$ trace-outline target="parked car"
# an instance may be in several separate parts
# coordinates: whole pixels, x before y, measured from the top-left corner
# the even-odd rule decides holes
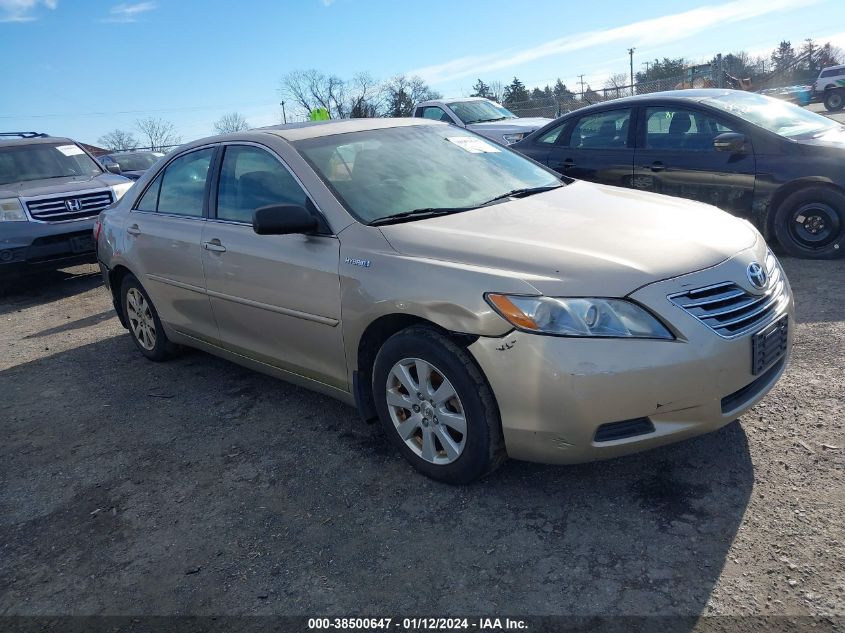
[[[569,177],[707,202],[753,222],[766,237],[774,236],[786,252],[796,257],[829,259],[845,257],[845,127],[834,121],[784,101],[752,93],[728,90],[707,89],[673,91],[623,98],[570,112],[513,146],[517,150]]]
[[[96,232],[103,278],[111,290],[117,314],[142,354],[155,362],[167,358],[178,344],[195,347],[357,405],[365,419],[379,418],[390,440],[418,470],[451,483],[469,482],[494,468],[505,457],[553,463],[568,463],[617,456],[711,431],[737,418],[766,394],[785,369],[792,335],[793,301],[787,279],[759,233],[749,224],[708,205],[584,182],[564,183],[554,172],[471,132],[420,118],[348,120],[283,126],[208,138],[182,146],[142,177],[118,205],[101,214]]]
[[[429,100],[415,105],[414,116],[453,124],[470,130],[504,145],[509,145],[518,141],[531,132],[549,123],[551,119],[539,117],[528,118],[518,117],[501,105],[485,98],[472,97],[463,99]]]
[[[821,70],[819,75],[813,86],[814,95],[825,104],[825,108],[829,111],[837,111],[845,107],[845,65],[838,65],[825,68]]]
[[[0,287],[7,287],[25,271],[38,267],[55,267],[79,261],[95,261],[95,246],[91,233],[96,217],[102,209],[120,198],[131,186],[131,181],[104,171],[93,157],[71,139],[32,132],[0,133]]]
[[[100,156],[98,159],[103,166],[110,172],[122,175],[132,180],[138,180],[143,173],[165,155],[159,152],[145,151],[132,151],[130,152],[117,152]]]

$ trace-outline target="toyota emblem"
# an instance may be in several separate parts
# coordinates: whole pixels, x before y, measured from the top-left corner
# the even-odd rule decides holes
[[[757,289],[764,289],[768,282],[768,276],[766,271],[761,264],[755,261],[749,264],[747,270],[747,277],[752,286]]]

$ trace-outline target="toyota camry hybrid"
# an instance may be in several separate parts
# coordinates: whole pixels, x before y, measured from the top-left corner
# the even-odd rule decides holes
[[[464,484],[490,471],[506,457],[549,463],[571,463],[622,455],[712,431],[734,420],[769,392],[788,362],[793,326],[793,303],[789,282],[758,231],[751,224],[703,203],[568,179],[470,131],[423,119],[372,119],[289,125],[208,138],[182,146],[150,169],[118,203],[101,214],[95,232],[102,271],[119,317],[143,355],[161,361],[185,344],[355,404],[366,420],[379,419],[389,439],[418,470],[441,481]]]

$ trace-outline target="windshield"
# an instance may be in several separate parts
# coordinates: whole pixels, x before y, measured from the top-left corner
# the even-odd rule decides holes
[[[419,209],[446,209],[476,207],[513,190],[561,185],[560,177],[516,153],[495,144],[471,132],[443,125],[415,125],[326,136],[295,142],[295,146],[355,218],[365,223]]]
[[[109,155],[103,158],[108,162],[118,163],[122,171],[144,171],[153,165],[162,155],[150,152],[150,153],[117,154]]]
[[[806,138],[816,136],[841,126],[832,120],[803,108],[785,101],[753,93],[741,92],[733,92],[715,97],[704,99],[702,103],[721,109],[786,138]]]
[[[37,144],[0,147],[0,185],[17,182],[76,176],[93,177],[103,172],[100,168],[78,145],[70,143],[42,144]]]
[[[469,124],[515,118],[517,117],[501,105],[488,101],[474,101],[469,101],[451,102],[447,104],[461,121],[465,124]]]

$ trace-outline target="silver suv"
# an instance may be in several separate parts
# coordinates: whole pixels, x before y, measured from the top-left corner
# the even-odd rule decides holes
[[[414,113],[415,117],[450,123],[470,130],[504,145],[509,145],[517,142],[532,132],[551,122],[551,119],[539,117],[518,117],[501,105],[485,98],[477,97],[431,100],[417,104]]]
[[[92,233],[95,218],[101,210],[119,199],[133,184],[127,179],[107,172],[78,144],[67,138],[53,137],[33,132],[0,134],[0,287],[7,286],[23,272],[34,267],[48,266],[53,267],[79,261],[94,261],[94,244]]]
[[[762,398],[785,370],[792,336],[793,305],[789,283],[761,236],[750,224],[702,203],[567,179],[508,149],[455,126],[412,118],[348,120],[250,131],[199,140],[181,147],[148,171],[118,204],[100,215],[98,256],[118,314],[141,354],[162,361],[180,344],[195,347],[357,405],[366,420],[379,418],[389,439],[415,467],[430,476],[450,482],[467,482],[491,470],[505,457],[563,464],[616,456],[711,431],[731,422]]]

